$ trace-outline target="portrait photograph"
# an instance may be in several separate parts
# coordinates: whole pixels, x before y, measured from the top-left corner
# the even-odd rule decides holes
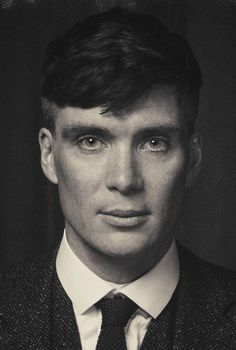
[[[236,0],[0,0],[0,164],[1,182],[0,211],[1,219],[0,242],[0,350],[223,350],[236,349]]]

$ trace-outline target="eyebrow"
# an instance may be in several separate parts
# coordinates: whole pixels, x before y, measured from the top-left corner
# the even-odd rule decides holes
[[[78,135],[95,134],[101,136],[108,136],[112,137],[112,133],[106,128],[100,127],[102,126],[92,125],[87,126],[85,125],[79,125],[75,124],[77,125],[70,125],[63,127],[62,131],[62,135],[64,139],[69,140],[77,139]]]
[[[169,124],[167,125],[163,125],[150,127],[145,127],[142,129],[137,131],[136,135],[137,137],[145,135],[146,137],[150,136],[154,136],[156,134],[166,135],[166,136],[174,134],[181,134],[183,131],[183,127],[182,129],[179,125],[173,124]]]
[[[87,125],[74,124],[70,124],[63,127],[62,131],[62,135],[65,140],[72,140],[76,139],[80,135],[84,135],[88,134],[97,135],[103,137],[107,137],[111,139],[115,137],[112,131],[111,131],[105,127],[99,126],[95,124]],[[144,127],[139,130],[134,134],[136,137],[140,137],[144,136],[146,137],[151,136],[155,134],[169,135],[174,134],[179,134],[183,132],[183,128],[177,124],[171,123],[159,125]]]

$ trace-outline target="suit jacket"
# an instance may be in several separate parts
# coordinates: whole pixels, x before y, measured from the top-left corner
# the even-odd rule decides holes
[[[157,319],[151,321],[140,350],[152,350],[157,349],[168,350],[172,349],[177,350],[185,349],[190,350],[224,350],[236,349],[236,274],[224,269],[202,261],[183,247],[179,247],[180,263],[180,278],[178,286],[170,303]],[[80,339],[72,306],[57,277],[55,269],[55,260],[57,251],[56,250],[46,256],[33,259],[16,267],[3,271],[0,275],[0,350],[7,350],[77,350],[81,349]]]

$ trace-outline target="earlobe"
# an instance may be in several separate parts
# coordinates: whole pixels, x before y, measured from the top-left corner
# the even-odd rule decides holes
[[[57,179],[56,170],[54,162],[54,158],[53,147],[54,141],[53,137],[51,133],[48,129],[44,128],[41,128],[39,134],[39,141],[41,152],[41,166],[43,171],[45,175],[52,183],[56,184],[58,183]]]
[[[195,180],[199,172],[201,167],[202,155],[202,137],[200,133],[194,133],[191,138],[189,142],[189,157],[188,170],[186,180],[186,188],[190,186]]]

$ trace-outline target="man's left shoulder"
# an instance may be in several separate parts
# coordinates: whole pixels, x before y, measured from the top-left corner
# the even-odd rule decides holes
[[[191,252],[186,248],[178,244],[178,248],[180,260],[181,273],[186,274],[191,274],[192,279],[200,285],[204,285],[211,289],[212,286],[217,287],[220,289],[226,289],[232,292],[232,295],[236,295],[236,272],[225,268],[221,266],[208,262],[198,257],[198,256]]]
[[[180,245],[178,245],[179,256],[180,260],[180,279],[182,282],[183,288],[186,294],[190,291],[192,298],[196,298],[200,310],[201,304],[213,312],[222,312],[230,317],[231,321],[236,322],[236,272],[232,271],[220,266],[208,262],[201,259],[187,249]]]
[[[236,273],[207,262],[201,259],[182,246],[178,245],[179,258],[180,262],[180,277],[178,287],[176,290],[176,321],[175,325],[176,331],[176,344],[185,349],[223,350],[236,349]]]

